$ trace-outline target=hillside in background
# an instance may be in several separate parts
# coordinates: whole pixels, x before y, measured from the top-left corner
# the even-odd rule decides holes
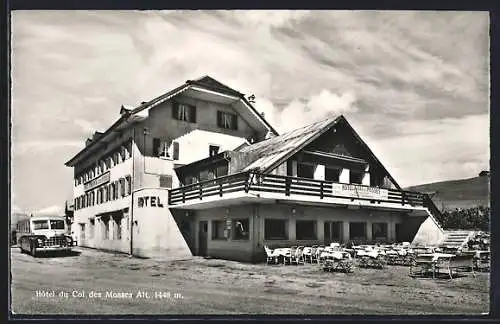
[[[407,190],[423,192],[424,193],[435,193],[432,199],[436,205],[440,210],[453,210],[457,208],[466,209],[481,206],[489,206],[490,202],[489,193],[490,189],[490,177],[486,175],[467,179],[437,182],[408,187]]]

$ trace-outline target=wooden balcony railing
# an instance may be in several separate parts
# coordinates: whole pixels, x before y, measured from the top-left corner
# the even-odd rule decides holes
[[[176,205],[195,200],[203,200],[203,198],[217,195],[221,197],[225,194],[234,192],[275,193],[282,194],[286,197],[301,195],[304,196],[316,197],[320,200],[327,198],[337,198],[349,201],[362,200],[374,203],[391,203],[402,205],[423,206],[423,194],[415,192],[376,188],[357,184],[342,184],[333,182],[294,177],[265,174],[261,174],[253,172],[243,172],[177,188],[170,191],[169,196],[169,205]]]

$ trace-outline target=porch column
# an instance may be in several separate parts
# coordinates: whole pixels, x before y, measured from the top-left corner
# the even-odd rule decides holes
[[[365,172],[363,177],[362,180],[362,184],[366,186],[370,186],[370,177],[369,166],[366,166],[365,170],[363,171]]]
[[[372,231],[372,220],[368,220],[366,223],[366,238],[368,242],[371,242],[373,240]]]
[[[319,219],[316,222],[316,232],[317,240],[321,242],[325,241],[324,240],[324,221]]]
[[[291,217],[287,219],[288,223],[288,240],[292,241],[296,241],[296,219],[295,217]]]
[[[314,175],[314,179],[317,180],[325,180],[325,166],[320,164],[318,164],[315,169]]]
[[[349,221],[344,221],[342,222],[343,224],[343,243],[345,243],[349,241],[350,240]]]
[[[395,241],[395,222],[392,218],[388,223],[388,240],[392,242],[393,241]]]
[[[350,183],[350,170],[348,169],[342,168],[339,177],[339,181],[340,183],[344,183],[346,184]]]

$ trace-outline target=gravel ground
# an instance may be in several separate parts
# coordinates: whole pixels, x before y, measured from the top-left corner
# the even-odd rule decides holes
[[[489,312],[489,273],[476,273],[475,277],[468,275],[451,279],[412,278],[408,276],[409,268],[401,266],[388,266],[384,270],[355,268],[353,274],[323,272],[319,265],[281,265],[247,264],[230,261],[194,257],[188,260],[164,262],[147,259],[130,258],[126,255],[103,252],[79,247],[69,256],[35,258],[21,253],[14,246],[11,250],[11,310],[17,314],[178,314],[306,314],[310,315],[331,314],[341,315],[362,314],[406,315],[411,314],[483,314]]]

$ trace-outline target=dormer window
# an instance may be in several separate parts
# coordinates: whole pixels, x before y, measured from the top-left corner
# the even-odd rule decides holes
[[[196,123],[196,107],[194,106],[181,103],[174,103],[172,107],[172,117],[177,120],[190,122],[191,123]]]
[[[235,114],[226,112],[218,111],[217,114],[217,124],[220,128],[236,130],[238,129],[237,120],[238,122],[237,115]]]

